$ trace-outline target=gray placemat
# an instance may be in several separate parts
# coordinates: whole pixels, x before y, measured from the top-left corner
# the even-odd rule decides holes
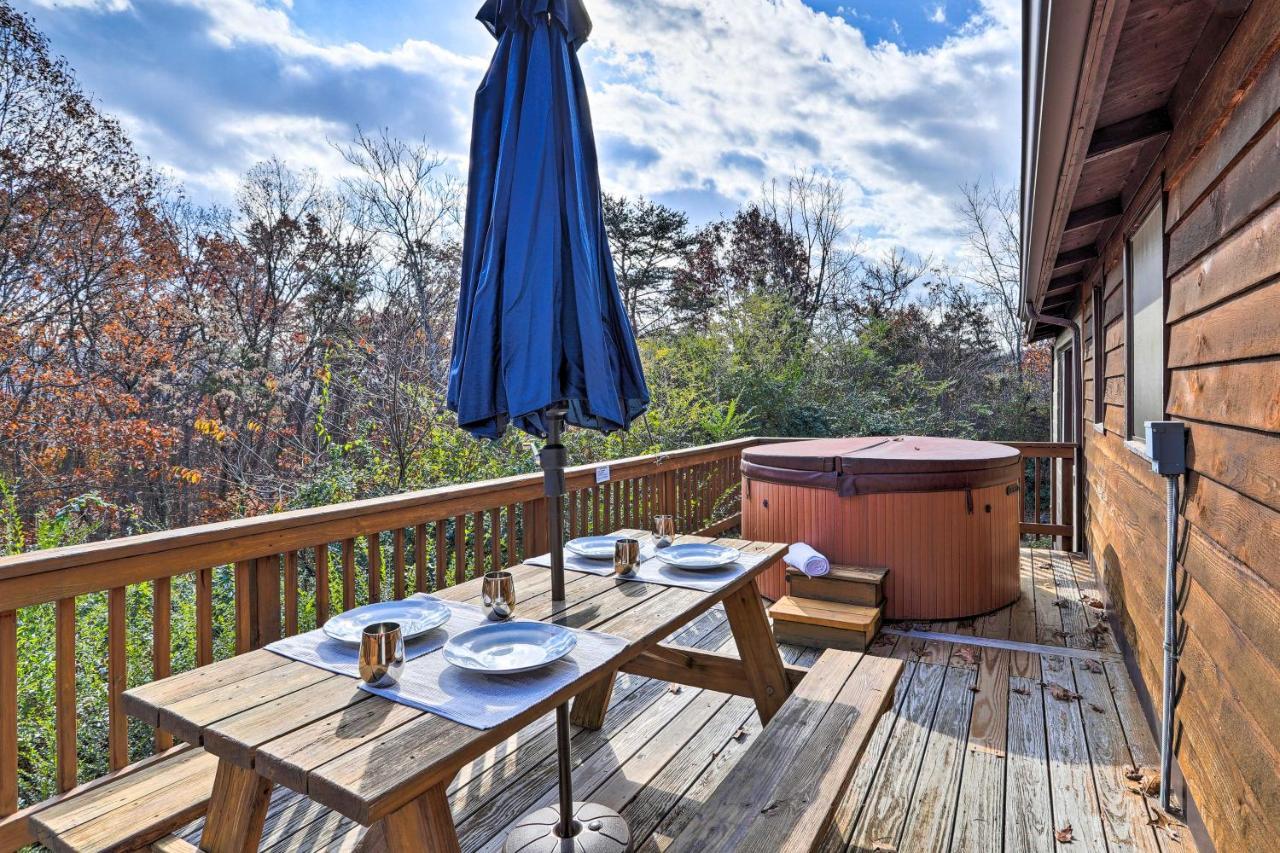
[[[358,678],[358,646],[331,639],[321,628],[268,644],[265,648],[280,655],[338,674]],[[451,609],[452,615],[448,622],[422,636],[406,643],[406,660],[412,660],[442,648],[450,637],[484,623],[486,619],[481,609],[474,605],[438,599]],[[434,598],[425,594],[417,594],[412,598]]]
[[[618,576],[620,580],[626,580],[689,588],[707,592],[715,592],[754,569],[767,559],[767,554],[741,554],[739,560],[725,567],[703,571],[689,571],[676,568],[651,555],[652,545],[642,550],[642,561],[631,574]]]
[[[608,576],[613,574],[613,559],[601,560],[590,559],[565,551],[564,556],[565,569],[601,576]],[[548,553],[525,560],[525,564],[547,568],[550,568],[551,562],[550,554]]]
[[[570,654],[552,664],[531,672],[501,676],[491,676],[457,668],[448,663],[441,652],[427,655],[407,663],[398,683],[390,688],[376,688],[360,683],[360,689],[402,704],[442,716],[472,728],[489,729],[510,720],[586,674],[600,670],[627,646],[627,641],[614,635],[569,628],[576,636],[577,644]]]

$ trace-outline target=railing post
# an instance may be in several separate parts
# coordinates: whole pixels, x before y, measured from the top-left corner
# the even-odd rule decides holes
[[[250,562],[248,584],[249,599],[248,606],[248,649],[258,649],[281,638],[280,593],[281,571],[279,554],[266,557],[262,557]]]
[[[543,554],[550,549],[547,541],[546,498],[539,498],[524,502],[523,507],[523,532],[525,555],[525,559]]]

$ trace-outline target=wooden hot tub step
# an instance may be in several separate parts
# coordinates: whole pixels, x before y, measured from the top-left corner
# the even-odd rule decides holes
[[[884,568],[873,568],[839,565],[832,565],[828,574],[820,577],[811,577],[793,567],[787,567],[787,584],[788,594],[801,598],[815,599],[875,607],[883,603],[883,583],[888,570]]]
[[[792,644],[852,650],[865,650],[879,630],[882,614],[882,607],[799,597],[788,595],[778,600],[770,609],[775,637],[778,641]]]

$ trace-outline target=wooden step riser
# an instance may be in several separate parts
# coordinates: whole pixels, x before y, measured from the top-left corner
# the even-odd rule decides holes
[[[883,600],[883,593],[880,584],[846,581],[825,577],[813,578],[803,575],[790,575],[788,579],[788,594],[797,597],[839,602],[867,606],[879,606]]]
[[[773,628],[776,640],[780,643],[785,643],[809,647],[830,648],[853,651],[863,651],[867,649],[874,638],[874,632],[870,633],[832,628],[824,626],[782,621],[775,621]]]

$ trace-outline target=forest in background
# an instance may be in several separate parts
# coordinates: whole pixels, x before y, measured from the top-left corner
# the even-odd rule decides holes
[[[426,141],[377,129],[332,142],[350,168],[328,178],[274,159],[247,171],[229,208],[196,204],[138,154],[119,122],[98,108],[30,19],[0,0],[0,554],[536,470],[531,439],[514,433],[493,444],[476,441],[459,430],[443,403],[459,275],[463,176]],[[724,219],[694,226],[683,212],[642,198],[606,196],[604,212],[621,293],[638,338],[654,404],[629,432],[604,436],[572,430],[568,441],[573,464],[683,447],[748,435],[931,434],[1017,441],[1048,438],[1048,350],[1022,344],[1019,317],[1016,194],[977,180],[965,185],[951,227],[969,240],[965,258],[945,264],[903,247],[868,253],[847,214],[839,178],[814,170],[763,186],[758,197]],[[51,605],[20,612],[22,787],[24,803],[52,794]],[[101,595],[77,602],[82,779],[105,767],[104,611]],[[129,680],[145,680],[149,665],[149,584],[129,588]],[[190,666],[190,592],[175,584],[174,670]],[[220,657],[226,655],[232,592],[219,580],[216,604]],[[138,729],[134,755],[147,752],[149,733]]]

